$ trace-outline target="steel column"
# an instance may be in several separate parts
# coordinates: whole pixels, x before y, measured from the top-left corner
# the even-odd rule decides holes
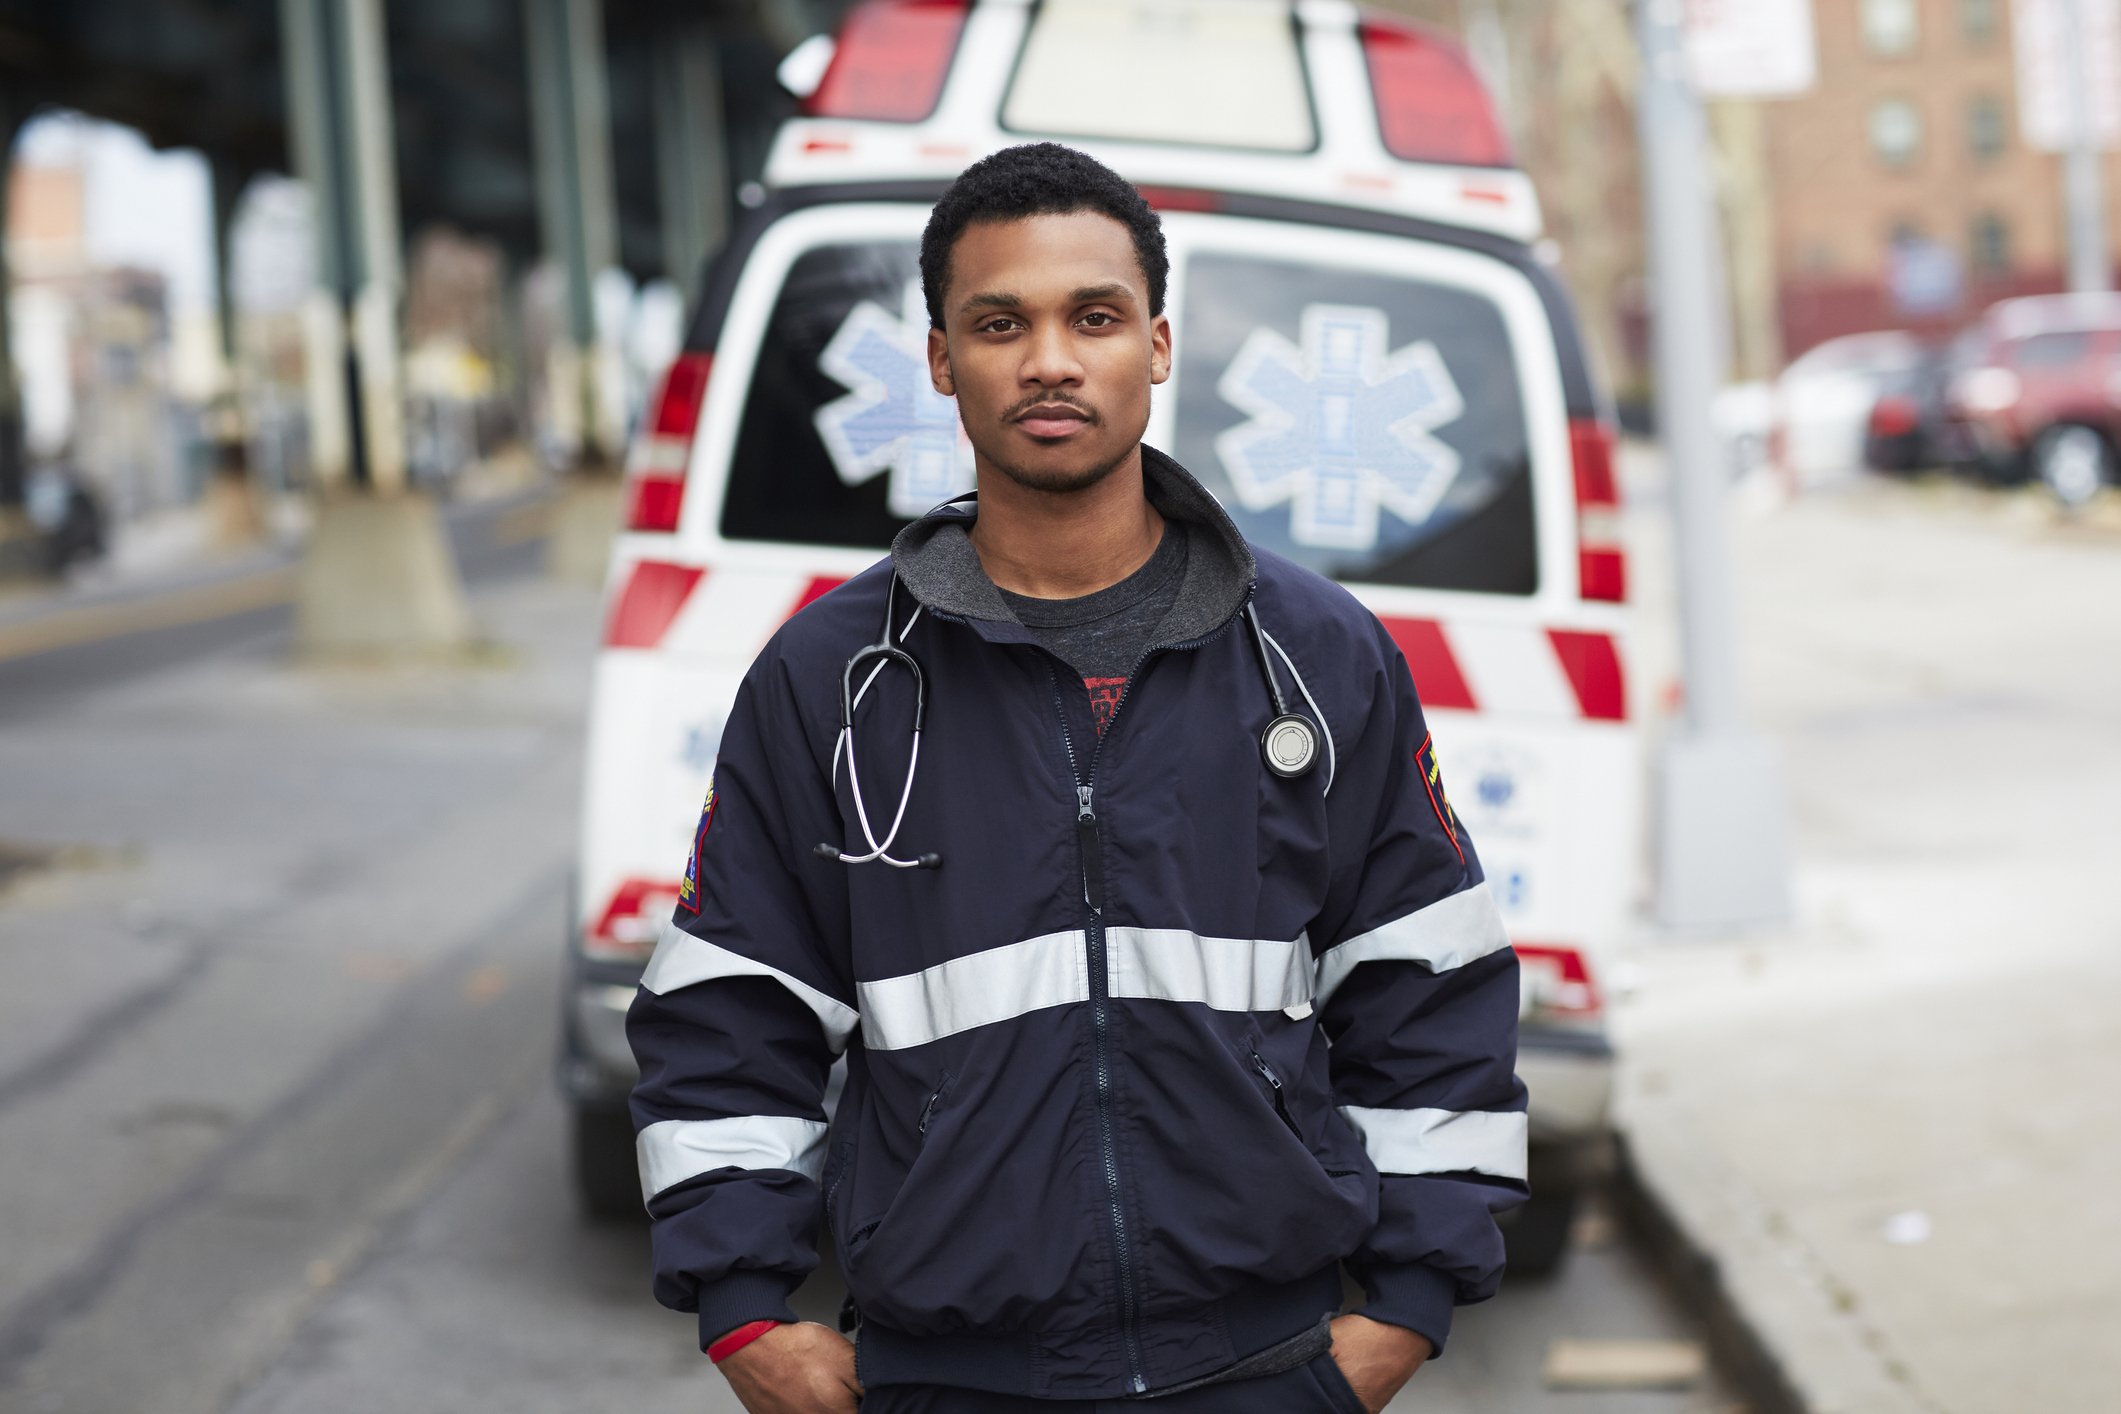
[[[2060,0],[2066,48],[2069,134],[2065,163],[2069,288],[2077,292],[2105,292],[2112,288],[2111,267],[2106,238],[2103,156],[2094,103],[2091,51],[2086,0]]]
[[[523,0],[542,240],[548,254],[559,262],[565,278],[566,342],[553,359],[554,390],[563,401],[562,425],[579,420],[579,460],[585,468],[611,467],[620,427],[616,408],[609,407],[600,367],[610,351],[601,347],[594,299],[597,276],[618,266],[616,207],[601,0]]]
[[[688,310],[698,290],[704,260],[724,241],[727,224],[727,152],[718,48],[705,25],[691,24],[659,45],[654,58],[654,132],[665,273],[681,290]]]
[[[317,478],[328,486],[348,479],[386,493],[403,489],[405,474],[399,321],[402,275],[391,98],[382,0],[281,0],[284,55],[297,170],[312,192],[318,236],[318,285],[307,312],[312,453]]]
[[[1682,0],[1638,0],[1636,12],[1642,67],[1636,101],[1648,222],[1658,420],[1674,508],[1680,632],[1685,688],[1685,724],[1664,741],[1660,764],[1659,912],[1669,924],[1719,926],[1780,920],[1788,911],[1787,853],[1777,763],[1772,747],[1743,727],[1735,633],[1737,616],[1726,525],[1726,463],[1709,414],[1726,362],[1705,118],[1685,72]]]

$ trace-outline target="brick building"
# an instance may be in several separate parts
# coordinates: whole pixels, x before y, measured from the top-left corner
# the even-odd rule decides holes
[[[2000,296],[2062,289],[2067,265],[2061,156],[2029,147],[2020,135],[2010,0],[1814,0],[1819,82],[1810,93],[1765,104],[1766,163],[1774,215],[1777,312],[1784,352],[1790,356],[1837,334],[1895,326],[1941,333]],[[2121,232],[2121,165],[2110,155],[2105,166],[2109,241]]]

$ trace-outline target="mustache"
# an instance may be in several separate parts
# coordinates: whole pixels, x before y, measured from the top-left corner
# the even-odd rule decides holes
[[[1092,407],[1066,394],[1046,393],[1033,396],[1023,400],[1006,411],[1003,416],[1006,421],[1019,421],[1035,408],[1046,406],[1065,406],[1081,413],[1088,423],[1097,424],[1102,420]]]

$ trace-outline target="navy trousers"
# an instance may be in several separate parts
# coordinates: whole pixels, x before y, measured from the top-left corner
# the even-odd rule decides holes
[[[1189,1392],[1156,1399],[1039,1400],[933,1385],[886,1385],[869,1389],[860,1402],[862,1414],[1065,1414],[1368,1414],[1329,1353],[1322,1354],[1303,1367],[1264,1378],[1206,1386]]]

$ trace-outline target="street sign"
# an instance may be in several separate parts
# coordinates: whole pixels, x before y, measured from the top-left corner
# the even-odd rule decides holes
[[[2020,130],[2028,145],[2048,152],[2066,152],[2071,145],[2070,69],[2077,47],[2070,38],[2069,13],[2074,7],[2083,25],[2082,50],[2087,65],[2094,131],[2100,148],[2111,148],[2121,141],[2121,0],[2014,0],[2013,15]]]
[[[1948,245],[1924,239],[1897,241],[1891,247],[1888,264],[1888,284],[1895,312],[1906,317],[1933,317],[1955,313],[1963,302],[1963,275],[1957,252]]]
[[[1811,0],[1684,0],[1686,62],[1693,89],[1703,97],[1789,97],[1810,90],[1817,78]]]

